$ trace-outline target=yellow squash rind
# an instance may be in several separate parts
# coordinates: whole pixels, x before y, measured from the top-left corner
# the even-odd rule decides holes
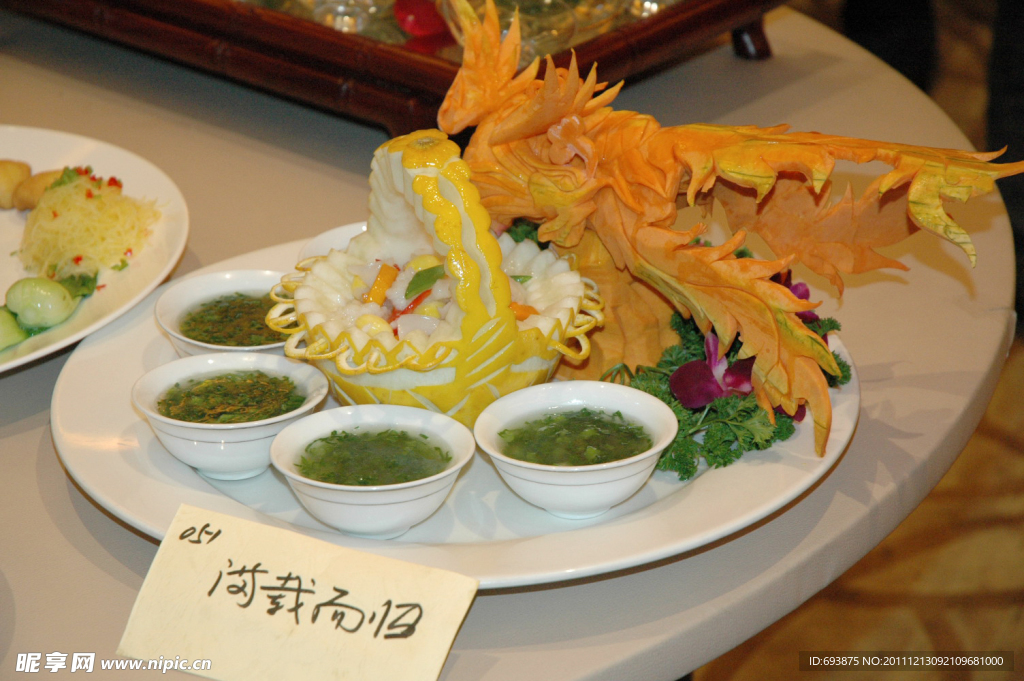
[[[502,248],[490,229],[491,220],[455,144],[438,130],[425,130],[391,140],[378,148],[372,163],[370,213],[366,232],[354,238],[344,253],[336,252],[299,263],[295,272],[285,276],[274,294],[278,303],[268,316],[268,324],[290,335],[284,350],[288,356],[313,362],[329,377],[335,397],[345,404],[385,403],[426,408],[452,416],[470,427],[481,410],[503,394],[550,379],[562,355],[582,360],[590,353],[586,333],[601,322],[602,301],[591,283],[583,282],[568,309],[562,308],[543,324],[517,322],[512,310],[509,278],[502,269]],[[414,251],[427,245],[444,261],[445,271],[454,280],[453,295],[458,310],[448,318],[453,330],[449,337],[421,348],[371,324],[342,326],[331,319],[330,301],[351,296],[351,277],[338,273],[349,260],[372,260],[375,251],[400,251],[396,259],[407,262]]]

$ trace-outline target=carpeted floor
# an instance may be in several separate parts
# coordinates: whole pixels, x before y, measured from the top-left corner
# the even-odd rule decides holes
[[[1013,347],[993,401],[969,445],[937,487],[897,530],[849,571],[794,612],[745,644],[693,673],[693,681],[753,681],[843,679],[938,681],[969,679],[1004,681],[1024,679],[1024,343],[1019,339]],[[985,147],[986,70],[995,0],[936,0],[938,67],[930,93],[980,150]],[[856,672],[799,672],[797,655],[800,650],[864,651],[873,650],[923,651],[928,650],[973,651],[1014,650],[1016,671]],[[790,6],[838,27],[840,0],[795,0]]]
[[[829,587],[764,632],[692,674],[694,681],[771,681],[843,679],[938,681],[969,679],[1004,681],[1024,679],[1024,408],[1024,342],[1015,342],[991,406],[971,441],[939,485],[893,534]],[[1016,671],[954,672],[798,672],[798,651],[979,651],[1014,650]]]

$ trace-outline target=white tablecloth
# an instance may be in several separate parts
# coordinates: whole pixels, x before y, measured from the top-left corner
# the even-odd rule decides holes
[[[844,322],[843,338],[861,370],[863,408],[853,443],[835,469],[812,491],[757,526],[699,551],[609,577],[547,587],[480,593],[465,622],[441,677],[447,681],[620,681],[624,679],[671,681],[733,647],[792,610],[855,563],[915,508],[957,456],[984,412],[1011,338],[1013,263],[1009,225],[998,196],[989,196],[955,212],[975,240],[980,257],[975,271],[957,249],[922,232],[891,251],[912,270],[852,277],[842,302],[825,290],[825,308]],[[130,149],[168,172],[188,200],[193,232],[177,275],[255,249],[312,235],[365,217],[369,160],[384,133],[66,30],[0,11],[0,123],[37,126],[79,133]],[[49,432],[49,400],[66,352],[0,378],[0,678],[13,678],[18,653],[95,652],[98,658],[112,657],[157,545],[117,522],[81,493],[62,469]],[[803,16],[782,8],[769,16],[767,31],[775,57],[763,62],[742,61],[725,45],[625,89],[616,106],[652,113],[665,125],[695,122],[766,125],[786,122],[799,129],[943,147],[967,148],[967,140],[927,97],[869,54]]]

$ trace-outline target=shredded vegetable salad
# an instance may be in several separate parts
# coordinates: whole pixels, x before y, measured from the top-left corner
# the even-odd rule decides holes
[[[28,215],[19,253],[22,262],[27,269],[40,275],[58,279],[80,274],[94,275],[102,268],[123,268],[144,246],[150,229],[161,215],[154,202],[138,200],[122,194],[122,183],[115,178],[104,179],[93,174],[91,167],[64,168],[63,174],[42,195],[37,206]]]

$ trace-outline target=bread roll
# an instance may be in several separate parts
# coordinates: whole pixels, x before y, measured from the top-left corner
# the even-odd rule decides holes
[[[45,190],[62,175],[62,170],[52,170],[35,174],[22,182],[16,187],[13,197],[14,207],[20,210],[30,210],[34,208]]]
[[[0,159],[0,209],[10,209],[14,207],[14,194],[17,187],[32,175],[30,165],[19,161]]]

